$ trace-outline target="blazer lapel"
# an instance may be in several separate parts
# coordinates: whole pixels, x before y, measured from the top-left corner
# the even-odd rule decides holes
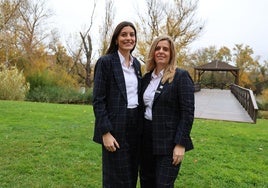
[[[160,96],[164,88],[164,86],[167,84],[162,84],[160,80],[160,82],[158,86],[156,91],[155,92],[154,101]]]
[[[141,90],[141,82],[142,76],[140,70],[139,62],[134,58],[133,65],[135,72],[137,76],[138,82],[138,92],[142,91]]]
[[[138,79],[141,79],[142,78],[138,63],[140,62],[136,62],[138,61],[134,58],[133,64],[135,71],[136,74]]]
[[[150,82],[151,78],[151,74],[152,72],[148,73],[146,73],[143,78],[142,82],[142,86],[141,93],[144,93]]]
[[[126,101],[127,99],[127,98],[125,82],[124,76],[122,68],[119,57],[117,53],[114,53],[113,58],[112,64],[113,70],[115,77],[115,79],[119,88],[119,89],[123,96]]]

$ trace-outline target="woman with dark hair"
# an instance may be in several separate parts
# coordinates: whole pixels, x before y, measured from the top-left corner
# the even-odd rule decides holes
[[[137,39],[135,26],[130,22],[124,21],[117,25],[112,36],[111,42],[105,55],[99,58],[95,66],[94,77],[93,100],[93,106],[95,117],[95,127],[93,140],[98,143],[102,144],[102,157],[103,179],[103,188],[135,188],[137,183],[139,158],[140,135],[141,127],[139,123],[139,95],[141,87],[141,76],[140,63],[136,58],[132,56],[132,52],[135,48]]]
[[[185,152],[194,149],[190,135],[194,118],[194,85],[189,73],[185,70],[177,68],[176,57],[176,50],[173,40],[168,36],[158,36],[153,42],[151,46],[146,64],[146,68],[147,72],[142,79],[142,92],[144,107],[144,123],[143,127],[141,156],[140,175],[141,188],[173,188],[175,180],[178,175],[179,171]]]

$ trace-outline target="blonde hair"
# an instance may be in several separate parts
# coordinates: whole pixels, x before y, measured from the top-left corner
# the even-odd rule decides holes
[[[151,45],[147,59],[146,64],[146,71],[149,72],[154,70],[156,66],[156,63],[154,59],[155,50],[159,42],[165,40],[169,42],[170,46],[170,59],[169,63],[165,69],[163,75],[163,77],[161,82],[164,83],[167,81],[170,83],[172,82],[175,74],[175,69],[177,68],[176,59],[176,51],[174,43],[171,37],[164,35],[165,36],[160,36],[155,39]]]

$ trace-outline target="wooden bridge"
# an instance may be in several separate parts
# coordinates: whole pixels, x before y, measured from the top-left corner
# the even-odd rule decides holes
[[[203,89],[195,91],[195,118],[199,118],[219,120],[242,122],[256,123],[258,109],[255,98],[251,90],[246,89],[240,87],[236,85],[231,85],[230,90],[212,89]]]

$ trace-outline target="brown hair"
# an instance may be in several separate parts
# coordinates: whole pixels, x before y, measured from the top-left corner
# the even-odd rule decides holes
[[[172,82],[175,74],[175,69],[177,68],[176,59],[176,52],[175,45],[171,37],[164,35],[165,36],[160,36],[155,39],[154,40],[150,48],[147,60],[146,66],[146,70],[148,71],[152,71],[155,69],[156,65],[156,63],[154,59],[155,50],[159,42],[165,40],[169,42],[170,46],[170,51],[171,57],[169,63],[165,69],[164,72],[163,77],[161,82],[164,83],[167,81],[170,83]]]
[[[122,21],[124,22],[119,23],[116,27],[112,36],[110,44],[107,51],[106,50],[106,54],[110,54],[116,52],[118,49],[118,44],[117,46],[116,41],[121,31],[124,27],[129,26],[133,28],[135,35],[135,45],[131,51],[129,52],[132,53],[132,52],[135,48],[137,40],[136,31],[135,27],[132,23],[127,21]]]

